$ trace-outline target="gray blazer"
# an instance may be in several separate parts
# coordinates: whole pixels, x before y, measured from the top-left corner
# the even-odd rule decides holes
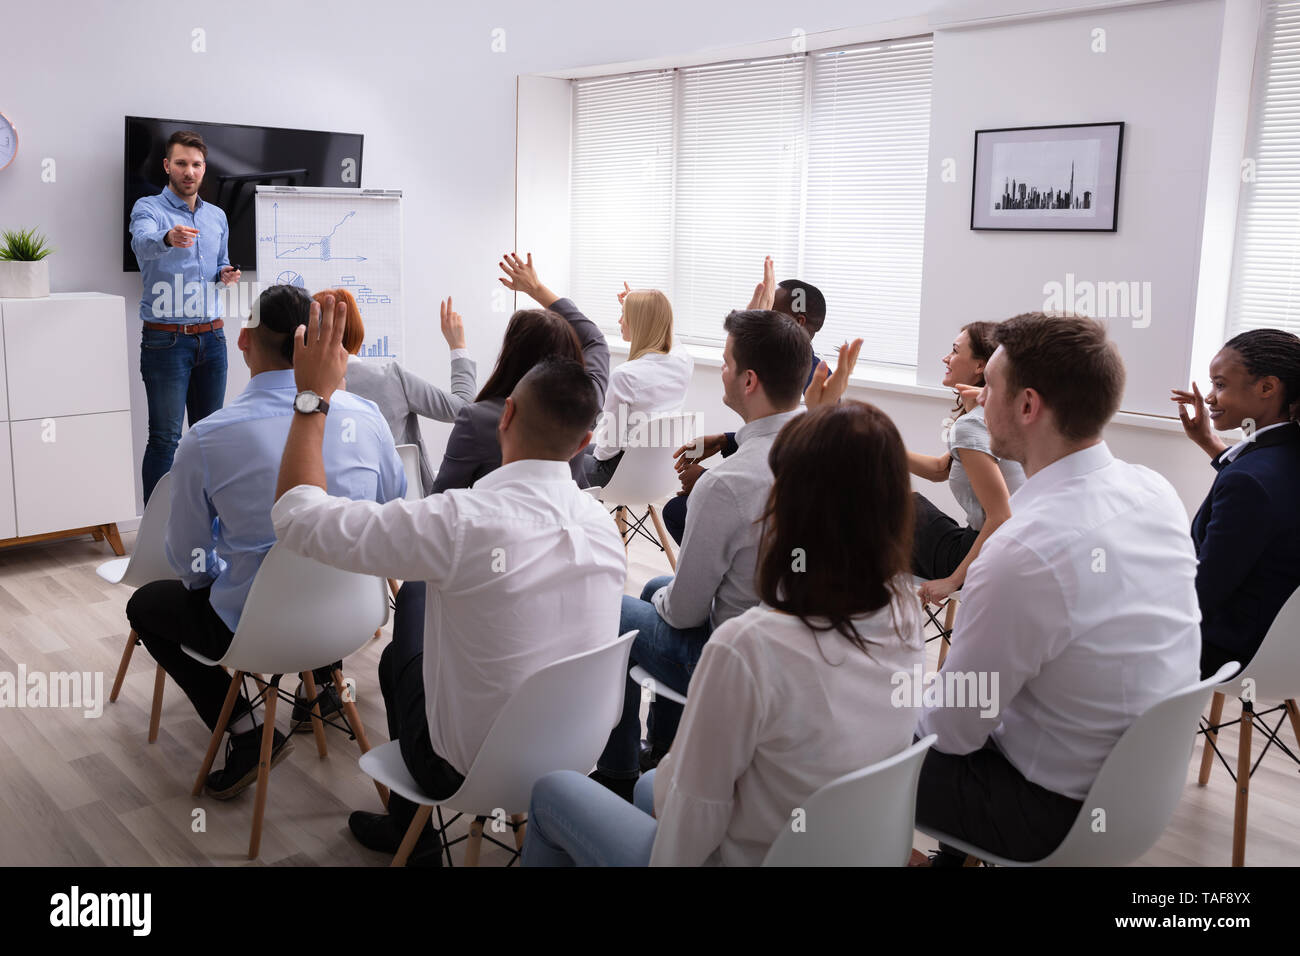
[[[417,444],[422,495],[431,494],[435,478],[427,459],[419,422],[421,416],[443,422],[452,422],[473,400],[476,387],[476,364],[472,359],[459,357],[451,361],[450,394],[407,371],[397,361],[378,367],[353,357],[349,359],[346,377],[346,390],[374,402],[378,406],[390,429],[396,444]]]
[[[468,404],[459,411],[447,443],[445,454],[434,481],[433,492],[470,487],[482,476],[500,467],[502,457],[496,430],[504,407],[504,399],[489,399]],[[594,323],[579,311],[569,298],[560,298],[549,308],[569,321],[579,338],[588,375],[596,388],[598,404],[603,405],[610,367],[609,351],[604,335]],[[583,461],[586,453],[580,453],[570,461],[571,471],[579,487],[588,487]]]

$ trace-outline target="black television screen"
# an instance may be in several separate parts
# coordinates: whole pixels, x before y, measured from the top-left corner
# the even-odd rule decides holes
[[[168,184],[163,165],[166,142],[176,130],[194,130],[202,136],[207,147],[207,165],[199,193],[201,198],[224,209],[230,228],[228,251],[231,262],[250,272],[256,268],[255,193],[256,185],[283,185],[329,187],[361,187],[363,134],[358,134],[250,126],[127,116],[125,120],[124,155],[124,271],[140,271],[130,244],[129,222],[133,204],[143,196],[156,194]]]

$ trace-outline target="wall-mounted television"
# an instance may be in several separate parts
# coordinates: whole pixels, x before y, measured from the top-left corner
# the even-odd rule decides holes
[[[224,209],[230,228],[228,250],[231,261],[247,272],[256,269],[255,190],[256,185],[283,185],[329,187],[361,187],[363,134],[201,122],[196,120],[150,118],[127,116],[125,120],[124,157],[123,271],[140,271],[130,244],[129,222],[133,204],[143,196],[156,194],[168,184],[163,164],[167,139],[177,130],[194,130],[202,136],[207,147],[207,165],[199,197]]]

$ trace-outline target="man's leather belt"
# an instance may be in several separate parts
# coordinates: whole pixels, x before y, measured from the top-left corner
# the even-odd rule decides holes
[[[148,330],[189,334],[198,334],[222,329],[225,323],[221,318],[208,323],[191,325],[178,325],[143,321],[143,328]]]

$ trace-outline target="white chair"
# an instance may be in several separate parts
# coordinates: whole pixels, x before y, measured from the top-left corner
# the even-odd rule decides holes
[[[635,665],[630,669],[629,676],[632,680],[643,688],[649,689],[652,695],[661,696],[684,706],[686,702],[686,696],[657,681],[640,665]]]
[[[1234,662],[1224,665],[1213,678],[1199,682],[1156,703],[1133,722],[1106,757],[1072,827],[1061,844],[1049,855],[1037,861],[1012,861],[921,824],[918,829],[946,845],[992,864],[1007,866],[1121,866],[1133,862],[1154,845],[1170,819],[1184,789],[1194,736],[1190,734],[1212,688],[1228,679],[1240,666]]]
[[[169,472],[162,476],[154,487],[138,528],[134,550],[129,557],[116,558],[102,564],[96,569],[99,576],[108,582],[137,588],[156,580],[170,580],[178,578],[165,555],[165,534],[170,512],[170,488],[172,477]],[[149,743],[155,742],[158,732],[166,673],[161,665],[157,664],[148,738]],[[109,697],[110,702],[117,701],[135,646],[140,640],[133,628],[129,633]]]
[[[1244,866],[1250,778],[1270,747],[1275,744],[1296,762],[1300,761],[1277,737],[1283,721],[1289,719],[1294,734],[1300,742],[1300,711],[1296,699],[1300,694],[1300,589],[1296,590],[1278,613],[1257,652],[1240,674],[1214,693],[1209,718],[1203,731],[1206,737],[1198,781],[1202,787],[1208,783],[1214,757],[1218,755],[1237,785],[1235,803],[1232,857],[1232,866]],[[1219,729],[1238,721],[1220,722],[1228,689],[1241,699],[1241,710],[1236,772],[1216,747]],[[1252,763],[1251,745],[1253,731],[1257,726],[1267,741],[1258,759]],[[1279,700],[1283,702],[1263,711],[1256,710],[1255,703],[1264,700]],[[1270,729],[1265,718],[1278,713],[1276,724]]]
[[[802,819],[807,829],[799,831],[786,825],[767,853],[762,866],[905,866],[910,858],[914,831],[917,784],[924,757],[938,736],[931,734],[899,753],[823,785],[806,800]]]
[[[607,743],[609,733],[621,717],[630,647],[638,631],[631,631],[600,648],[561,659],[531,674],[517,689],[493,723],[459,790],[442,801],[425,794],[407,770],[396,740],[364,753],[359,764],[366,775],[420,806],[391,865],[404,866],[435,806],[439,809],[439,836],[450,865],[450,846],[466,839],[465,865],[477,866],[485,820],[508,812],[516,841],[511,864],[524,844],[524,823],[520,812],[528,807],[533,784],[543,775],[562,769],[588,773]],[[459,808],[476,816],[467,836],[448,842],[445,829],[462,814],[442,822],[442,806]],[[505,849],[512,849],[487,835],[488,839]]]
[[[211,660],[181,645],[188,655],[205,664],[225,666],[233,670],[232,682],[191,795],[200,796],[230,719],[244,675],[272,674],[252,703],[265,702],[261,752],[249,858],[258,856],[267,793],[277,698],[283,695],[288,702],[294,699],[278,687],[282,674],[300,673],[312,704],[312,723],[320,756],[326,756],[324,730],[311,670],[337,662],[362,647],[373,632],[387,621],[389,607],[382,579],[328,567],[276,544],[266,555],[252,584],[231,644],[220,660]],[[354,704],[345,687],[341,670],[335,668],[331,676],[342,698],[343,711],[363,753],[370,748]],[[386,790],[379,788],[381,799],[387,800]]]
[[[419,463],[419,447],[414,444],[396,445],[397,452],[402,463],[407,483],[405,500],[417,500],[423,497]]]
[[[612,511],[626,546],[637,533],[654,544],[666,554],[671,570],[676,571],[676,560],[674,547],[663,525],[658,509],[653,503],[675,494],[680,488],[680,480],[673,465],[673,451],[695,439],[695,415],[678,414],[655,417],[631,429],[621,440],[623,456],[608,484],[593,491],[605,505],[614,505]],[[658,540],[651,536],[644,527],[647,518],[653,522]],[[629,506],[645,507],[645,512],[638,517]]]

